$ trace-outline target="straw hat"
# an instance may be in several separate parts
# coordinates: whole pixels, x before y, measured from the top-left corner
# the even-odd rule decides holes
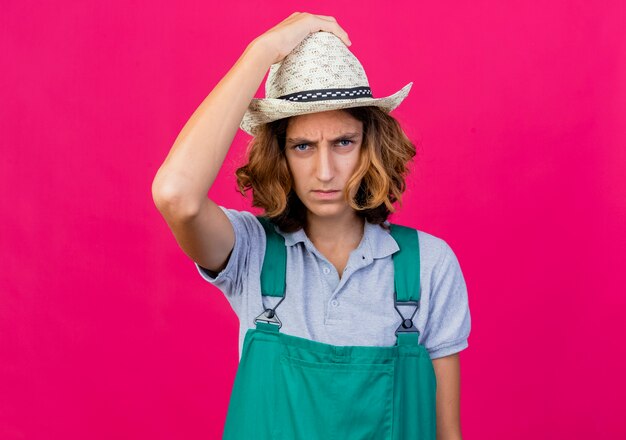
[[[252,136],[259,125],[295,115],[364,106],[377,106],[388,112],[396,108],[406,97],[413,83],[409,83],[396,93],[382,98],[373,98],[366,74],[361,64],[339,37],[330,32],[320,31],[308,35],[280,62],[273,64],[270,68],[265,86],[265,99],[252,99],[239,127]]]

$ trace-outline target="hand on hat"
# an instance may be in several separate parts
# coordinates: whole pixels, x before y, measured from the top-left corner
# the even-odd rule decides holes
[[[340,38],[347,46],[351,45],[347,32],[339,25],[334,17],[330,16],[312,14],[304,12],[295,12],[285,19],[255,39],[255,41],[260,42],[265,45],[266,49],[276,54],[272,64],[279,62],[291,52],[305,37],[314,32],[323,31],[331,32]]]

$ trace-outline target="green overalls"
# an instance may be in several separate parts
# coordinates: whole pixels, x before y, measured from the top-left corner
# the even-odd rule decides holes
[[[335,346],[279,332],[281,325],[275,310],[285,298],[286,276],[286,249],[283,238],[266,218],[258,216],[266,232],[267,244],[261,275],[262,295],[282,298],[273,309],[267,309],[255,319],[256,327],[247,330],[228,408],[223,439],[250,440],[256,439],[311,440],[436,440],[436,378],[431,360],[425,347],[418,343],[419,332],[411,321],[419,307],[420,291],[420,265],[418,235],[415,229],[391,223],[391,234],[401,249],[392,255],[394,266],[395,304],[401,323],[396,331],[397,343],[392,346]],[[417,305],[411,318],[404,319],[397,305]],[[367,325],[366,321],[353,324]]]

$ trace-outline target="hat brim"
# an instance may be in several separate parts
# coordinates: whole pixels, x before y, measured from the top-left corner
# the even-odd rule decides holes
[[[253,98],[241,121],[240,128],[247,133],[254,136],[256,128],[261,125],[281,119],[297,115],[342,109],[346,108],[366,106],[377,106],[389,112],[396,108],[407,96],[414,82],[410,82],[397,92],[386,97],[378,98],[360,98],[303,102],[297,102],[274,98]]]

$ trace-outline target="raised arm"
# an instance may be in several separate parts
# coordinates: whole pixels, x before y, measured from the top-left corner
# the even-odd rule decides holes
[[[234,65],[199,106],[186,123],[153,180],[152,189],[153,200],[185,253],[201,266],[217,272],[225,267],[234,244],[234,232],[229,220],[216,203],[206,197],[217,175],[245,112],[269,67],[282,59],[311,32],[323,30],[335,33],[348,44],[347,33],[340,28],[334,18],[297,12],[293,14],[251,42]]]
[[[234,233],[229,220],[216,203],[206,197],[217,175],[239,126],[245,111],[271,63],[271,54],[259,41],[253,40],[234,65],[199,106],[186,123],[153,180],[152,189],[153,200],[185,253],[203,267],[217,271],[223,268],[234,245]]]

